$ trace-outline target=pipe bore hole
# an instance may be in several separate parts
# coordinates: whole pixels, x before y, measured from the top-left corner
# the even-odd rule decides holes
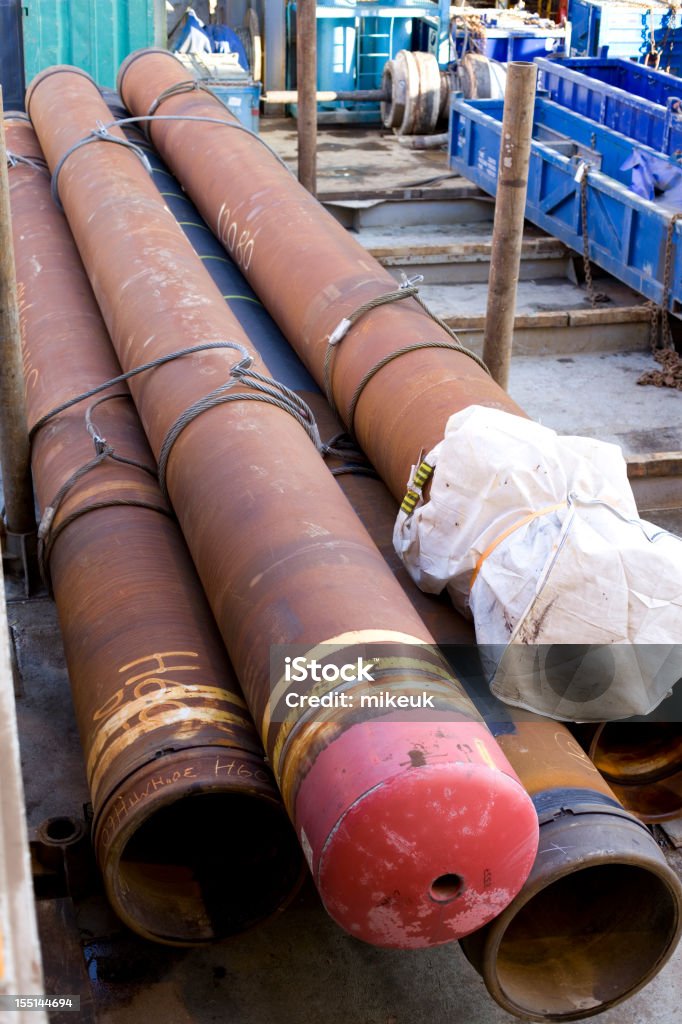
[[[607,723],[594,738],[591,754],[600,771],[611,780],[624,784],[636,785],[656,782],[682,770],[682,737],[677,723]]]
[[[644,867],[627,864],[608,864],[588,867],[555,881],[529,900],[512,919],[501,937],[494,966],[497,983],[514,1011],[551,1020],[572,1020],[595,1013],[622,999],[655,973],[662,957],[666,955],[675,936],[679,911],[676,896],[666,881]]]
[[[44,834],[47,839],[55,843],[66,844],[80,837],[81,831],[79,824],[73,819],[69,817],[57,817],[48,820],[44,825]]]
[[[237,932],[271,914],[291,891],[300,873],[300,853],[295,834],[280,806],[245,795],[222,793],[197,793],[159,808],[142,821],[123,847],[118,863],[110,863],[104,873],[114,882],[113,904],[137,930],[160,941],[188,943],[211,941]]]
[[[435,878],[431,886],[430,893],[432,899],[438,902],[448,902],[456,898],[462,890],[463,886],[463,880],[459,875],[448,873]]]

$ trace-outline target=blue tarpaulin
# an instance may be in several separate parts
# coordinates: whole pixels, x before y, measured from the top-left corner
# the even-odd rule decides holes
[[[682,208],[682,168],[673,166],[669,159],[659,158],[640,150],[635,149],[632,154],[621,166],[621,170],[632,170],[631,190],[646,199]]]
[[[202,22],[190,7],[187,13],[185,24],[175,47],[175,52],[186,53],[234,53],[238,54],[239,63],[244,70],[249,71],[248,62],[244,48],[239,38],[233,29],[225,25],[207,25]]]

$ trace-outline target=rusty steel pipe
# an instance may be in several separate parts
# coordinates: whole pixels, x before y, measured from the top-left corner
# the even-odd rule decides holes
[[[600,1012],[625,1000],[657,974],[675,949],[682,919],[682,888],[651,834],[621,808],[618,800],[565,726],[527,715],[513,722],[509,710],[488,696],[475,655],[473,628],[443,600],[421,592],[411,580],[392,546],[395,503],[383,484],[366,476],[343,472],[336,480],[372,537],[393,573],[436,640],[450,651],[456,667],[487,697],[488,716],[502,720],[493,726],[499,743],[533,800],[541,821],[538,853],[530,877],[507,909],[486,927],[461,941],[467,956],[484,978],[490,994],[507,1010],[529,1020],[567,1020]],[[305,371],[232,262],[219,259],[222,251],[187,196],[150,151],[154,173],[167,201],[219,288],[269,365],[277,368],[280,379],[307,399],[326,438],[335,434],[340,425]],[[338,471],[344,463],[338,458],[331,463]]]
[[[682,730],[678,722],[644,722],[626,723],[601,723],[594,731],[588,748],[590,757],[624,805],[642,820],[649,823],[660,822],[682,815]]]
[[[499,161],[494,216],[483,348],[483,357],[493,377],[501,387],[507,391],[511,361],[525,215],[535,102],[537,67],[533,62],[508,61],[502,125],[502,150]]]
[[[317,7],[316,0],[298,0],[296,11],[296,71],[298,91],[297,139],[298,143],[298,180],[313,196],[316,192],[317,163],[316,159],[317,137],[317,102],[316,93],[317,71]]]
[[[346,91],[328,90],[316,91],[314,96],[316,103],[343,102],[384,102],[390,100],[390,94],[382,89],[367,89],[363,90],[350,90]],[[298,90],[269,90],[261,95],[261,102],[268,104],[294,104],[300,102],[300,94]]]
[[[396,290],[396,282],[336,220],[308,195],[258,140],[244,133],[182,118],[200,116],[229,121],[231,117],[213,96],[185,93],[164,99],[148,129],[155,146],[232,256],[319,385],[323,386],[328,339],[341,322],[367,301]],[[421,348],[392,359],[368,381],[358,401],[353,425],[359,442],[396,498],[402,499],[410,471],[421,450],[428,452],[443,436],[448,417],[473,403],[524,413],[470,357],[452,350]],[[410,345],[452,341],[448,333],[431,319],[412,297],[365,313],[336,347],[331,368],[331,390],[342,420],[348,425],[349,409],[362,379],[383,359]],[[184,68],[172,54],[160,51],[138,51],[121,64],[117,83],[125,105],[136,115],[144,115],[166,89],[187,77]],[[177,116],[178,121],[164,121],[158,117]]]
[[[342,475],[336,479],[442,650],[451,652],[451,663],[475,697],[483,694],[490,728],[535,805],[541,823],[538,851],[531,874],[516,898],[498,917],[460,942],[467,958],[481,975],[491,996],[502,1008],[526,1021],[566,1021],[583,1019],[618,1005],[649,983],[670,959],[682,935],[682,885],[649,831],[635,818],[633,804],[623,799],[624,786],[609,786],[565,725],[505,707],[489,695],[483,671],[477,668],[473,629],[444,599],[420,592],[407,573],[391,544],[396,505],[382,483],[364,476]],[[324,422],[322,410],[314,405],[319,422]]]
[[[36,529],[33,491],[30,466],[30,455],[27,433],[15,266],[11,241],[12,233],[7,160],[7,149],[3,127],[0,122],[0,341],[1,347],[0,384],[0,465],[2,476],[4,510],[1,526],[14,535],[13,540],[21,544],[21,538],[34,533]],[[2,90],[0,86],[0,121],[3,117]]]
[[[35,435],[32,456],[40,508],[56,507],[50,568],[94,811],[93,842],[109,899],[120,917],[143,937],[171,944],[195,944],[234,933],[271,914],[291,896],[301,875],[300,851],[177,525],[169,517],[155,478],[136,466],[107,459],[73,483],[60,506],[52,505],[62,486],[95,455],[83,416],[92,398],[50,419]],[[67,225],[51,199],[49,175],[36,162],[43,156],[28,120],[12,117],[6,124],[12,151],[35,162],[17,164],[9,171],[30,425],[57,405],[121,373]],[[124,384],[104,393],[119,395],[93,410],[93,421],[117,455],[153,468],[153,459]]]
[[[357,937],[382,945],[417,947],[446,941],[493,917],[521,886],[531,866],[537,841],[537,821],[532,804],[459,684],[446,670],[427,631],[401,592],[298,421],[272,404],[242,401],[219,405],[195,418],[177,439],[168,463],[168,491],[310,866],[328,912]],[[71,151],[59,174],[59,193],[123,369],[194,344],[233,341],[250,350],[249,343],[136,157],[123,147],[97,141]],[[271,647],[289,643],[311,658],[324,644],[358,653],[370,640],[383,642],[398,656],[380,661],[381,685],[389,693],[434,691],[439,703],[419,721],[395,721],[385,709],[362,717],[351,711],[327,720],[323,709],[293,710],[277,721],[270,689]],[[30,86],[26,103],[51,169],[109,113],[93,81],[77,69],[53,68],[41,73]],[[167,432],[192,404],[225,382],[237,360],[234,355],[216,350],[169,362],[130,384],[152,450],[157,458]],[[276,695],[286,693],[280,648],[274,647]],[[448,801],[451,793],[462,794],[454,812]],[[256,369],[268,372],[254,352]],[[396,848],[415,852],[396,856]]]

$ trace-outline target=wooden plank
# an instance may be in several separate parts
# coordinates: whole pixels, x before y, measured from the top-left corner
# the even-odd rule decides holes
[[[480,241],[443,245],[405,245],[367,246],[367,250],[373,257],[386,266],[401,264],[417,265],[421,262],[437,260],[441,262],[449,262],[468,261],[474,258],[489,260],[491,251],[491,241]],[[529,239],[524,241],[522,248],[522,258],[565,258],[569,250],[557,239]],[[548,240],[554,244],[548,245]]]
[[[659,452],[637,455],[630,455],[626,456],[628,478],[675,476],[682,476],[682,452]]]
[[[600,308],[569,311],[569,326],[578,326],[604,324],[626,323],[647,322],[651,316],[649,306],[641,305],[622,307],[605,306]]]
[[[515,317],[514,325],[515,329],[532,328],[545,329],[549,327],[568,327],[568,318],[566,312],[552,311],[539,311],[531,314],[520,314]],[[485,326],[485,314],[467,315],[446,315],[440,315],[447,325],[454,329],[483,330]]]

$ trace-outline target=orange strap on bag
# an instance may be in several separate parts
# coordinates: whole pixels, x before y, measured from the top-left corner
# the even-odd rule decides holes
[[[483,552],[479,557],[473,570],[469,586],[470,591],[472,589],[484,562],[503,541],[514,532],[535,519],[567,506],[567,501],[562,501],[555,504],[543,508],[537,511],[530,513],[520,520],[502,532]]]

